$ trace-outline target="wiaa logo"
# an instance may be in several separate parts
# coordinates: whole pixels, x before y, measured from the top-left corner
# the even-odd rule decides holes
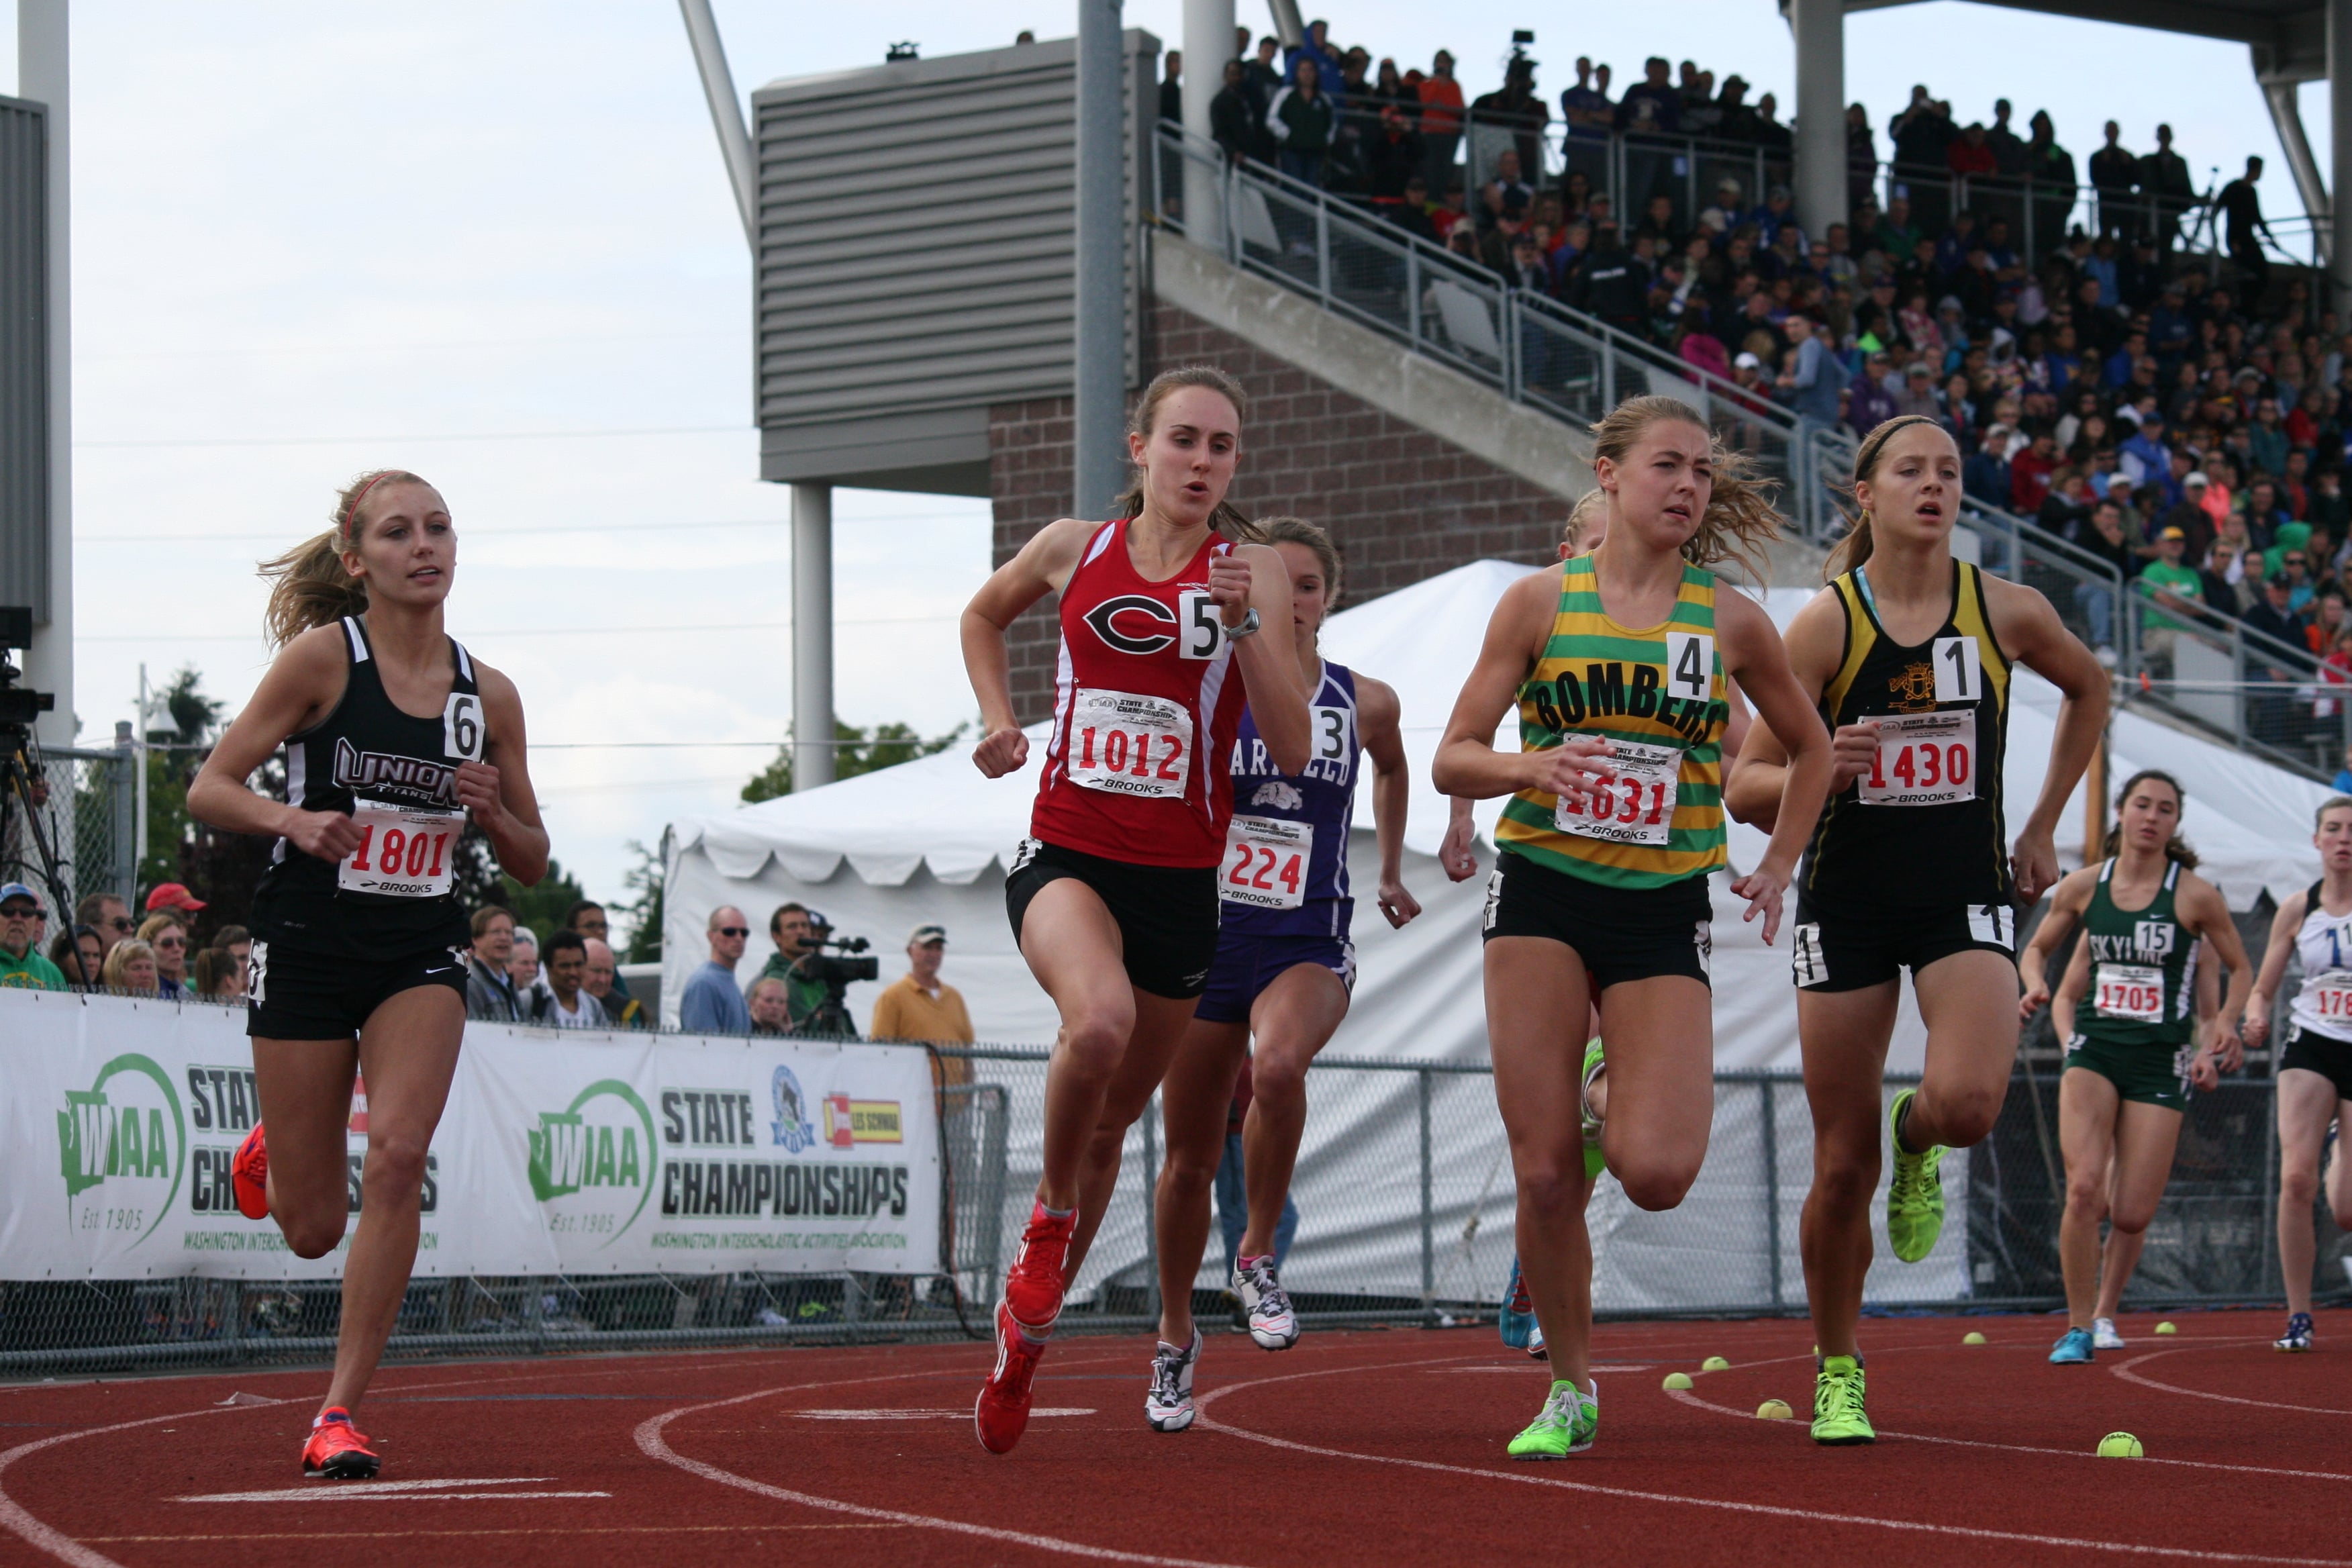
[[[563,1112],[541,1112],[538,1128],[528,1132],[528,1177],[534,1196],[541,1204],[612,1190],[614,1203],[625,1202],[627,1189],[637,1189],[636,1202],[607,1239],[606,1246],[635,1223],[653,1192],[649,1165],[656,1148],[653,1111],[631,1086],[618,1079],[603,1079],[585,1087]]]
[[[1140,656],[1158,652],[1174,645],[1181,625],[1171,608],[1149,595],[1123,595],[1107,598],[1084,614],[1083,619],[1106,645],[1121,653]]]
[[[1303,791],[1282,780],[1273,780],[1261,784],[1255,792],[1250,803],[1252,806],[1269,806],[1280,810],[1297,810],[1305,805]]]
[[[70,1216],[83,1194],[99,1190],[100,1202],[114,1203],[116,1185],[137,1183],[124,1196],[140,1205],[124,1213],[148,1216],[133,1247],[145,1240],[167,1215],[184,1177],[187,1154],[185,1121],[177,1092],[161,1066],[143,1055],[126,1052],[103,1065],[88,1090],[67,1090],[65,1109],[57,1111],[59,1164]],[[87,1228],[98,1228],[95,1210],[82,1220]],[[160,1192],[148,1184],[165,1182]]]

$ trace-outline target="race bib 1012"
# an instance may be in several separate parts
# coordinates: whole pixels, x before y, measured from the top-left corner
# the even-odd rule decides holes
[[[1182,799],[1186,793],[1194,734],[1192,715],[1182,703],[1159,697],[1098,689],[1081,689],[1075,693],[1069,724],[1066,764],[1071,780],[1083,787],[1133,796]]]

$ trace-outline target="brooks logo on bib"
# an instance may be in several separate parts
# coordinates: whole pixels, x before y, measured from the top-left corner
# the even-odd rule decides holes
[[[1235,815],[1228,830],[1228,853],[1218,888],[1223,901],[1266,909],[1293,910],[1303,903],[1307,870],[1313,856],[1314,825],[1308,822]]]

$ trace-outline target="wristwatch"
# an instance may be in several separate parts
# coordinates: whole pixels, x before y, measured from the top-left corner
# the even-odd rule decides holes
[[[1261,628],[1262,623],[1259,611],[1252,605],[1240,626],[1224,628],[1228,639],[1237,641],[1256,634]]]

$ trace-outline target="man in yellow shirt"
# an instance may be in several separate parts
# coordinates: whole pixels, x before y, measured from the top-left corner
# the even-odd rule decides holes
[[[877,1041],[899,1040],[970,1045],[975,1037],[961,994],[938,978],[947,937],[942,926],[924,923],[910,932],[907,946],[911,971],[883,992],[874,1005],[869,1037]],[[955,1058],[936,1062],[945,1083],[964,1083],[971,1078],[969,1059]]]

